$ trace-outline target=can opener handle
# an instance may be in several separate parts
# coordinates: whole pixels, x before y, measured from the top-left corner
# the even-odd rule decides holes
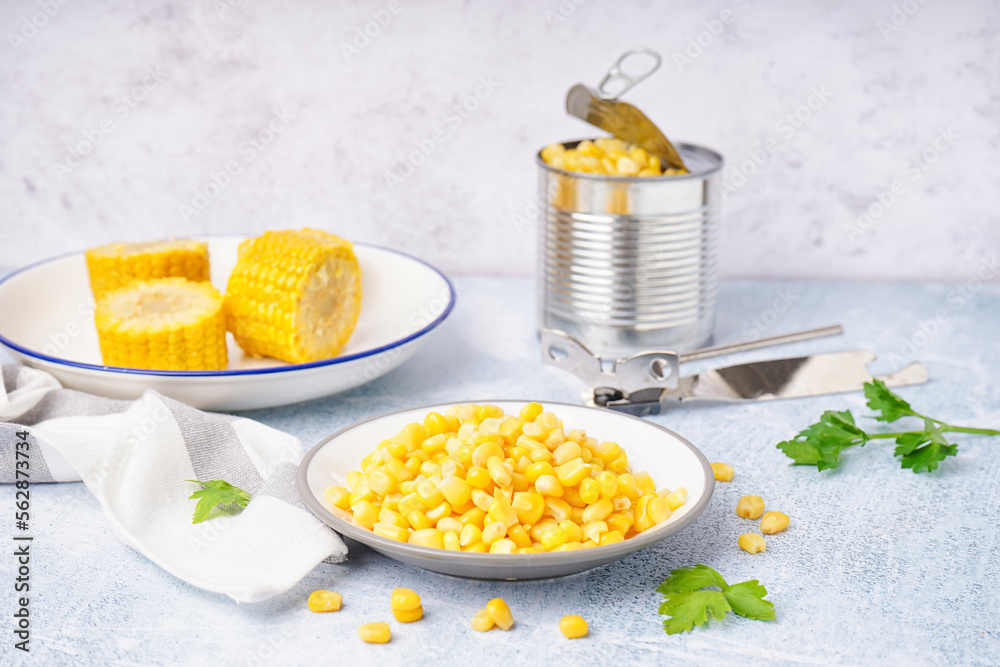
[[[597,88],[598,96],[604,100],[616,100],[658,70],[662,63],[662,56],[656,51],[648,47],[641,46],[630,49],[621,55],[604,76]],[[639,53],[653,58],[653,65],[647,70],[637,74],[630,74],[625,71],[625,62]],[[625,85],[613,93],[607,86],[615,81],[623,81]]]

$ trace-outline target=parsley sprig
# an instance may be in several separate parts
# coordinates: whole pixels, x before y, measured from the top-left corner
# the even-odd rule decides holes
[[[730,611],[746,618],[768,620],[776,618],[772,602],[762,599],[768,592],[756,579],[729,585],[719,572],[703,564],[692,567],[684,567],[674,570],[656,590],[665,596],[658,613],[669,616],[662,624],[667,634],[675,634],[691,630],[696,625],[702,625],[707,622],[709,613],[717,620],[721,620]]]
[[[900,457],[901,468],[910,468],[916,473],[934,471],[946,457],[956,455],[958,447],[947,440],[945,433],[963,433],[993,436],[1000,435],[1000,430],[955,426],[917,412],[904,400],[894,393],[879,379],[864,385],[868,407],[879,413],[873,417],[880,422],[893,422],[905,417],[913,417],[923,420],[923,428],[919,430],[888,433],[869,433],[858,427],[850,411],[825,411],[818,422],[801,431],[794,439],[778,443],[777,447],[793,460],[793,465],[815,465],[820,471],[839,467],[841,451],[857,445],[863,446],[872,440],[896,439],[895,456]]]
[[[223,480],[211,480],[203,482],[195,480],[184,480],[199,484],[203,487],[192,494],[188,499],[199,499],[191,523],[199,523],[205,521],[209,516],[213,508],[219,505],[235,505],[241,508],[246,507],[251,497],[251,494]]]

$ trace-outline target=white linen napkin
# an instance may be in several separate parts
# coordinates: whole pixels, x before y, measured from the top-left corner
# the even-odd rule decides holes
[[[238,602],[258,602],[288,590],[322,561],[342,562],[348,553],[341,538],[303,506],[296,489],[296,470],[305,450],[297,438],[248,419],[199,411],[148,389],[137,401],[111,400],[64,388],[49,373],[28,367],[11,365],[1,368],[4,391],[0,393],[0,483],[13,483],[28,471],[30,483],[83,481],[98,500],[118,537],[170,573],[195,586],[227,595]],[[184,480],[223,480],[253,494],[248,506],[239,513],[229,512],[195,525],[191,523],[196,501],[187,498],[201,486]]]

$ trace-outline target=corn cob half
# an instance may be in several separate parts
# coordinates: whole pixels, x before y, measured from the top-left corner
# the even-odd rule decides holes
[[[255,357],[270,357],[291,363],[302,363],[335,357],[350,337],[357,323],[361,306],[361,269],[350,242],[321,230],[304,229],[270,232],[241,243],[238,262],[230,276],[225,297],[226,326],[245,353]]]
[[[183,239],[179,240],[138,243],[112,243],[90,249],[85,253],[91,285],[96,301],[106,292],[126,286],[135,281],[171,277],[181,277],[197,282],[209,280],[209,257],[207,243]]]
[[[126,287],[106,293],[97,301],[95,319],[102,356],[106,365],[134,368],[175,370],[219,370],[227,367],[225,319],[222,310],[222,296],[209,282],[190,282],[182,277],[135,282]]]

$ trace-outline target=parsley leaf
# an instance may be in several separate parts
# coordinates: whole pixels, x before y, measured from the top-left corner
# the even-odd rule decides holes
[[[891,433],[868,433],[858,427],[850,411],[825,411],[819,421],[800,432],[794,439],[778,443],[776,447],[792,459],[792,465],[815,465],[819,471],[839,467],[840,453],[846,448],[867,443],[874,440],[893,438],[896,442],[894,453],[900,460],[901,467],[911,469],[916,473],[936,471],[939,462],[957,454],[958,446],[947,440],[945,433],[954,432],[992,436],[1000,435],[1000,430],[955,426],[923,415],[915,411],[908,403],[893,392],[879,379],[864,385],[868,407],[880,414],[873,416],[878,421],[891,422],[906,417],[918,417],[924,421],[923,430]]]
[[[793,465],[814,465],[820,470],[836,468],[839,464],[840,451],[849,447],[867,442],[869,435],[856,426],[852,414],[848,411],[837,412],[833,411],[825,411],[818,422],[801,431],[793,440],[781,442],[776,446],[793,460]]]
[[[767,620],[775,618],[773,604],[763,599],[767,592],[755,579],[730,586],[718,572],[702,564],[692,567],[685,567],[674,570],[656,590],[666,596],[658,611],[668,617],[662,624],[667,634],[675,634],[691,630],[696,625],[704,625],[708,620],[709,614],[717,620],[722,620],[729,611],[748,618]],[[722,589],[717,590],[706,588],[710,586]]]
[[[869,399],[867,406],[871,409],[881,413],[874,418],[880,421],[891,422],[906,416],[921,416],[913,410],[907,402],[894,393],[879,379],[875,379],[870,383],[865,383],[864,388],[865,396]]]
[[[203,487],[192,494],[188,499],[199,499],[191,523],[199,523],[205,521],[209,516],[213,508],[219,505],[235,505],[242,508],[246,506],[251,498],[251,494],[223,480],[213,480],[202,482],[195,480],[184,480],[199,484]]]

